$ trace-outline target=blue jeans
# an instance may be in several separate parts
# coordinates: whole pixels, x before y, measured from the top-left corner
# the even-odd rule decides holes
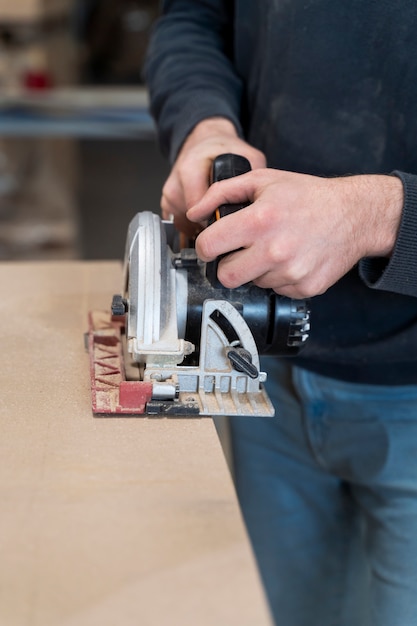
[[[276,408],[275,418],[231,418],[231,430],[236,486],[240,503],[274,618],[277,626],[417,626],[417,386],[388,387],[341,382],[293,367],[288,363],[267,358],[262,367],[268,372],[269,392]]]

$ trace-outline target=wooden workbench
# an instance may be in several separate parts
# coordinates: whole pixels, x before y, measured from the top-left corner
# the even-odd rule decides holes
[[[89,308],[108,308],[112,293],[120,290],[120,269],[117,263],[62,262],[58,263],[5,263],[0,266],[1,285],[0,320],[2,363],[0,377],[0,626],[262,626],[270,623],[261,587],[224,458],[211,419],[155,420],[143,418],[95,418],[91,415],[88,359],[82,340]]]

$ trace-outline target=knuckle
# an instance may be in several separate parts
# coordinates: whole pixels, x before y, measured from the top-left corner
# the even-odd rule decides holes
[[[218,278],[224,287],[232,289],[239,287],[245,282],[242,278],[242,272],[241,265],[239,261],[236,262],[236,257],[240,254],[237,252],[231,252],[221,259],[218,266]]]
[[[279,243],[280,242],[273,241],[268,248],[267,251],[268,258],[270,265],[274,266],[278,265],[287,264],[288,262],[288,254],[284,246]]]
[[[172,189],[168,187],[164,187],[162,191],[161,204],[162,208],[170,208],[171,210],[176,207],[177,203],[177,198]]]
[[[163,211],[165,211],[169,210],[169,204],[168,200],[166,196],[162,195],[160,201],[160,205]]]
[[[313,286],[309,284],[303,285],[304,284],[300,284],[296,286],[296,293],[297,293],[296,297],[300,299],[304,298],[308,299],[318,295],[316,291],[313,287]]]
[[[305,298],[309,299],[322,294],[327,290],[327,287],[323,284],[321,280],[314,279],[311,276],[307,279],[299,282],[296,286],[299,294],[298,298]]]
[[[162,194],[167,197],[170,197],[177,185],[176,178],[171,172],[171,175],[168,177],[163,185],[162,190]]]
[[[299,263],[293,261],[288,264],[287,271],[287,276],[290,283],[299,285],[303,284],[306,279],[306,268]]]
[[[260,234],[267,233],[270,237],[272,232],[276,234],[277,239],[282,228],[280,211],[277,210],[277,206],[267,199],[263,198],[261,194],[257,199],[250,214],[255,226]],[[263,184],[259,187],[263,190]]]
[[[204,231],[200,233],[196,240],[195,246],[198,257],[203,261],[209,261],[214,259],[217,255],[215,252],[214,247],[212,243],[211,238],[206,236],[206,232]]]
[[[218,278],[222,285],[229,289],[233,289],[239,287],[242,283],[235,274],[235,273],[229,270],[225,270],[219,265],[218,272]]]

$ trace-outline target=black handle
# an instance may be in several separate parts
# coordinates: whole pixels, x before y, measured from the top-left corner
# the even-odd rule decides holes
[[[229,153],[228,153],[217,156],[214,160],[212,166],[211,183],[234,177],[249,172],[251,169],[251,165],[247,158],[240,155]]]
[[[251,167],[250,163],[246,157],[230,153],[225,153],[215,158],[212,165],[210,184],[234,177],[251,171]],[[225,216],[235,212],[247,206],[247,202],[243,204],[227,204],[219,206],[209,221],[209,225]],[[222,287],[217,278],[217,270],[219,258],[206,264],[206,277],[214,287]]]
[[[242,156],[230,153],[226,153],[218,156],[213,161],[210,181],[211,185],[212,183],[231,178],[251,171],[251,166],[249,160]],[[225,205],[220,205],[209,222],[212,223],[224,216],[237,211],[248,205],[245,204],[229,204]]]

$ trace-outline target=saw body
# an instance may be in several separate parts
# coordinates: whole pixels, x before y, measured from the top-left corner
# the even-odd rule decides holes
[[[154,213],[146,211],[137,214],[129,224],[124,265],[123,293],[113,298],[111,315],[101,320],[102,328],[94,328],[94,322],[90,322],[89,339],[93,396],[93,411],[97,414],[124,414],[154,416],[212,416],[221,415],[272,416],[274,409],[265,390],[266,372],[261,371],[260,354],[295,355],[307,340],[309,328],[308,304],[303,300],[293,300],[249,284],[233,290],[225,288],[218,282],[214,265],[200,262],[193,248],[177,249],[177,234],[173,223],[164,221]],[[116,372],[106,374],[114,377],[111,398],[103,390],[103,350],[108,352],[107,367],[117,352]]]

